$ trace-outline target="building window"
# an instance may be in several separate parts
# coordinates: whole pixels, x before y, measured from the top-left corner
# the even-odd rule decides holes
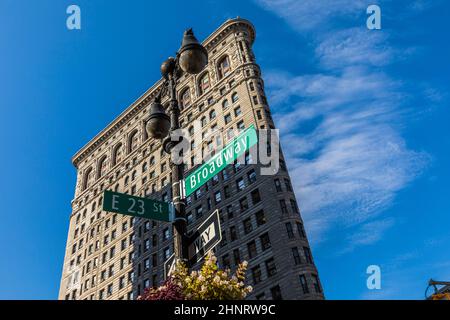
[[[255,285],[261,282],[262,280],[262,276],[261,269],[259,265],[256,266],[252,268],[252,272],[253,284]]]
[[[281,184],[279,179],[274,179],[274,181],[276,189],[277,192],[281,192],[282,191]]]
[[[251,196],[253,204],[256,204],[260,202],[261,201],[261,197],[258,189],[256,189],[251,192]]]
[[[221,201],[221,192],[219,191],[218,190],[215,194],[215,200],[216,204],[220,203]]]
[[[298,207],[296,201],[294,199],[290,199],[290,202],[292,210],[295,213],[299,213]]]
[[[232,103],[234,103],[238,101],[239,99],[239,97],[237,93],[235,93],[237,92],[233,93],[231,97]]]
[[[221,79],[229,74],[230,74],[231,71],[229,58],[230,57],[226,56],[219,61],[218,66],[219,79]]]
[[[144,271],[146,271],[150,269],[150,259],[148,258],[144,260]]]
[[[99,162],[98,169],[98,173],[97,177],[99,178],[103,176],[106,173],[107,169],[107,155],[103,156]]]
[[[210,121],[215,119],[216,118],[216,114],[215,110],[212,110],[209,115],[210,119]]]
[[[237,129],[242,130],[243,130],[245,129],[245,125],[243,120],[242,120],[238,122],[237,125]]]
[[[225,115],[224,118],[225,124],[229,124],[232,120],[231,116],[229,113]]]
[[[233,219],[234,216],[233,209],[232,205],[228,205],[226,208],[227,215],[228,219]]]
[[[300,275],[299,278],[302,289],[304,294],[308,294],[309,292],[307,281],[305,275]]]
[[[229,198],[231,195],[231,189],[229,185],[226,185],[224,188],[224,193],[225,199]]]
[[[139,135],[137,130],[134,130],[130,135],[128,141],[128,151],[129,153],[133,151],[137,148],[138,144]]]
[[[248,202],[246,197],[243,198],[239,200],[240,208],[241,212],[243,212],[247,210],[248,208]]]
[[[238,236],[237,235],[237,231],[235,226],[231,226],[230,229],[230,240],[233,241],[237,240]]]
[[[120,277],[119,282],[119,290],[124,288],[125,286],[125,276],[121,276],[123,277]]]
[[[306,262],[311,264],[313,263],[312,258],[311,252],[309,248],[307,247],[303,247],[304,251],[304,255],[305,255]]]
[[[282,300],[282,298],[281,289],[279,285],[278,285],[274,287],[273,287],[270,289],[273,301],[274,300]]]
[[[256,180],[256,173],[254,169],[251,169],[247,174],[247,175],[249,182],[250,183],[254,183]]]
[[[165,228],[163,231],[163,241],[168,240],[170,236],[169,229],[170,228]]]
[[[300,237],[305,238],[306,238],[306,235],[303,224],[300,222],[296,222],[297,228],[298,234],[299,232]]]
[[[237,179],[236,183],[238,191],[241,191],[245,189],[245,183],[243,178],[242,177],[238,179]]]
[[[229,254],[225,254],[222,258],[222,264],[224,269],[229,269],[230,267],[230,259]]]
[[[242,114],[241,108],[239,106],[235,108],[234,111],[235,116],[237,117]]]
[[[118,143],[114,148],[112,161],[112,165],[114,166],[122,161],[123,152],[122,151],[122,143]]]
[[[286,179],[286,177],[284,180],[287,191],[293,191],[292,188],[291,184],[289,180],[290,179]]]
[[[263,250],[264,251],[270,248],[271,246],[270,238],[268,233],[264,233],[264,234],[260,236],[261,245]]]
[[[239,265],[237,264],[241,263],[240,251],[239,249],[235,249],[234,251],[233,249],[233,254],[235,265]]]
[[[193,215],[192,213],[188,213],[187,216],[187,224],[190,225],[193,221]]]
[[[86,190],[88,188],[92,185],[93,181],[92,181],[94,176],[92,167],[91,167],[87,169],[84,175],[84,178],[82,190]]]
[[[251,220],[252,219],[248,218],[243,221],[244,230],[245,234],[246,234],[250,233],[253,229],[252,225]]]
[[[265,293],[263,292],[255,296],[256,300],[265,300]]]
[[[265,265],[266,265],[266,269],[268,277],[270,277],[276,274],[277,272],[276,266],[275,263],[274,258],[269,258],[271,259],[266,260]]]
[[[201,120],[201,126],[204,127],[207,125],[207,121],[206,117],[202,117]]]
[[[282,199],[278,202],[280,203],[281,210],[283,214],[288,214],[288,212],[286,202],[284,199]]]
[[[316,293],[320,293],[322,292],[322,288],[321,287],[320,282],[317,275],[312,274],[311,276],[313,281],[313,285]]]
[[[189,88],[187,88],[182,92],[180,101],[181,103],[181,109],[189,107],[191,104],[191,97],[190,93]]]
[[[196,209],[196,218],[198,219],[202,217],[203,215],[203,210],[202,206],[198,206]]]
[[[294,264],[297,265],[301,264],[301,258],[297,247],[292,247],[294,248],[291,248],[294,260]]]
[[[252,259],[254,257],[256,257],[257,253],[256,242],[254,241],[252,241],[248,243],[247,246],[249,258]]]
[[[285,224],[289,240],[290,239],[291,239],[295,237],[294,234],[292,227],[292,224],[289,222],[288,222]]]
[[[207,91],[210,87],[210,82],[209,73],[206,73],[200,78],[199,83],[199,95],[201,95]]]
[[[222,107],[224,111],[226,108],[228,108],[229,104],[228,100],[226,98],[222,103]]]
[[[266,223],[266,220],[265,215],[263,210],[261,210],[255,213],[255,214],[257,225],[258,226],[260,226]]]
[[[168,247],[164,249],[164,260],[167,260],[170,256],[170,248]]]

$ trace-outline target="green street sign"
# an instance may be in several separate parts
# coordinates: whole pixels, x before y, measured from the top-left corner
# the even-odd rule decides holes
[[[251,147],[256,144],[258,140],[256,131],[253,125],[245,130],[238,136],[233,139],[227,146],[188,176],[185,178],[185,195],[188,196],[198,189],[210,179],[225,168],[229,164],[233,163],[236,159],[247,151]]]
[[[145,198],[138,197],[116,192],[105,190],[104,193],[103,206],[103,210],[136,217],[141,217],[149,219],[164,221],[168,222],[173,221],[173,212],[169,203]]]

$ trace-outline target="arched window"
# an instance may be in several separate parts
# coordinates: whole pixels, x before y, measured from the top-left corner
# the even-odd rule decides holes
[[[151,156],[150,161],[150,165],[154,165],[155,164],[155,160],[154,156]]]
[[[114,148],[113,150],[112,165],[114,166],[122,161],[123,152],[122,147],[122,143],[118,143]]]
[[[216,114],[215,110],[212,110],[209,115],[211,121],[212,120],[216,118]]]
[[[222,104],[222,108],[225,109],[229,106],[229,103],[227,99],[225,99]]]
[[[92,167],[89,167],[85,172],[83,179],[82,189],[83,191],[90,187],[92,183],[93,172]]]
[[[237,93],[236,92],[232,94],[232,103],[234,103],[238,101],[239,99],[239,97]]]
[[[229,58],[230,57],[226,56],[219,61],[218,65],[218,69],[219,79],[221,79],[229,74],[230,74],[231,71]]]
[[[207,91],[210,87],[210,82],[209,73],[207,72],[200,77],[198,87],[199,85],[199,94],[201,95]]]
[[[189,135],[192,136],[194,135],[194,128],[192,125],[189,129]]]
[[[129,135],[128,146],[128,152],[130,153],[136,149],[138,145],[139,136],[138,135],[138,130],[136,129]]]
[[[105,154],[100,160],[98,164],[98,171],[97,178],[99,178],[103,176],[107,171],[107,157]]]
[[[202,117],[201,119],[201,123],[202,127],[206,126],[207,122],[206,117]]]
[[[180,107],[181,109],[189,107],[191,104],[191,97],[189,88],[185,88],[187,89],[183,90],[181,95],[180,96]]]

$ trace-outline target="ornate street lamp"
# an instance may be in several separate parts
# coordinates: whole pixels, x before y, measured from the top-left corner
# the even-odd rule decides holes
[[[180,128],[179,119],[180,111],[177,100],[176,85],[177,79],[185,72],[189,74],[197,74],[203,70],[208,63],[208,57],[206,49],[198,42],[193,33],[192,29],[188,29],[184,33],[182,44],[176,55],[176,58],[170,57],[161,64],[161,73],[164,79],[163,85],[159,93],[150,106],[150,114],[146,129],[150,136],[154,138],[163,140],[163,147],[166,152],[170,154],[172,149],[179,141],[172,141],[171,137],[171,133]],[[174,237],[174,248],[175,258],[187,261],[188,257],[187,234],[187,222],[185,212],[185,200],[181,196],[180,184],[184,176],[184,163],[176,164],[171,160],[172,182],[172,195],[175,212],[175,219],[173,223]],[[161,103],[161,97],[168,92],[170,100],[167,115]]]

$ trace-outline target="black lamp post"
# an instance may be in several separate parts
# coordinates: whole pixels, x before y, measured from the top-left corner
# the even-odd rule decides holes
[[[198,42],[193,33],[192,29],[188,29],[184,33],[182,44],[176,55],[176,58],[170,57],[161,65],[161,73],[164,79],[163,88],[150,106],[150,116],[146,127],[150,136],[157,139],[163,139],[163,145],[164,151],[170,154],[172,149],[179,141],[173,141],[170,134],[174,131],[180,128],[179,120],[180,110],[178,104],[176,92],[176,82],[183,72],[191,74],[197,74],[202,71],[208,62],[207,50]],[[176,259],[188,260],[187,231],[187,222],[185,212],[185,200],[181,196],[181,190],[180,185],[184,175],[184,163],[176,164],[171,160],[172,182],[172,196],[175,213],[175,219],[173,223],[174,239],[174,251]],[[161,104],[161,96],[167,92],[170,98],[168,110],[169,116],[165,113],[164,108]]]

